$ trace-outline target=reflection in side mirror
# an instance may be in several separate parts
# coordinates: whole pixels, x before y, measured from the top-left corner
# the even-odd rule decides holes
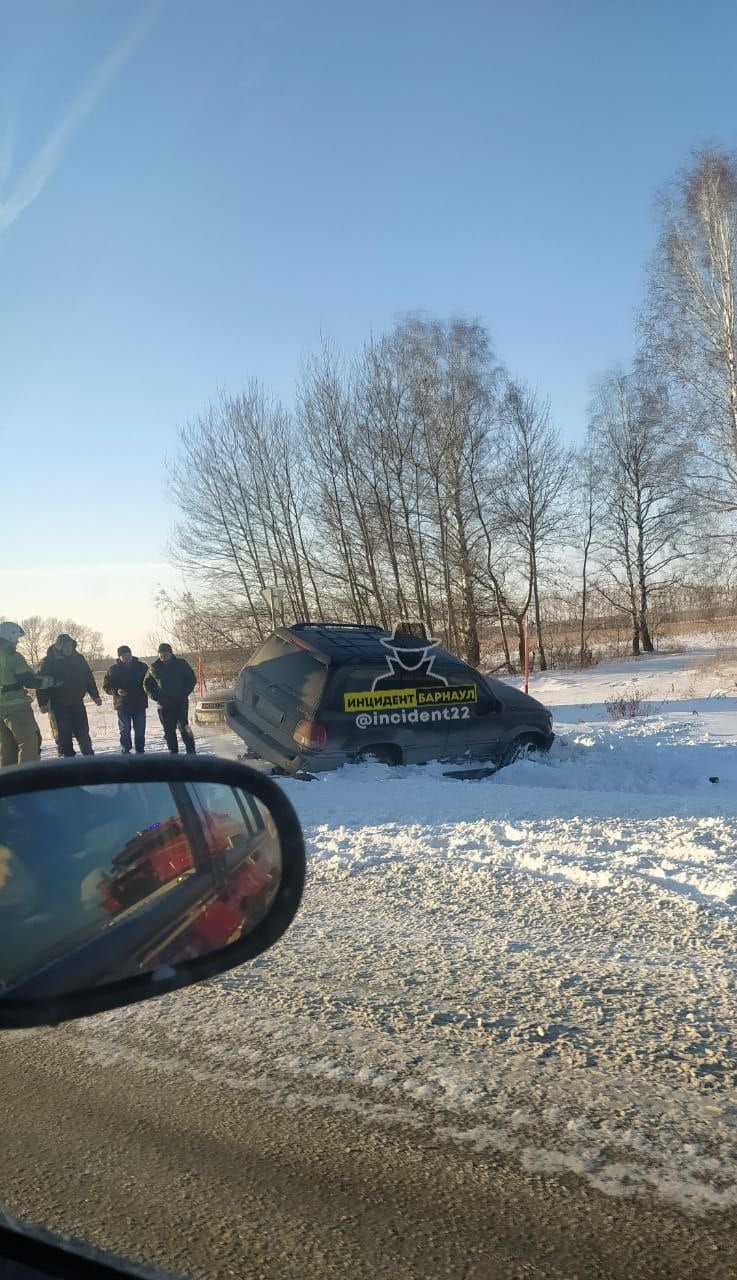
[[[273,783],[239,765],[214,760],[184,761],[151,759],[132,762],[106,761],[64,763],[7,771],[0,780],[0,1022],[5,1008],[55,1002],[54,1021],[128,1001],[100,997],[111,984],[147,977],[146,989],[132,996],[141,998],[239,963],[269,946],[286,929],[298,905],[305,868],[299,827],[288,803]]]

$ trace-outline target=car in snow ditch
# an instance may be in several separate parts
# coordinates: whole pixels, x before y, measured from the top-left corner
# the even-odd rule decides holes
[[[391,765],[427,763],[432,760],[489,761],[496,768],[511,762],[524,751],[548,751],[554,738],[551,713],[537,700],[498,679],[484,676],[424,634],[424,629],[395,627],[391,633],[378,626],[300,623],[278,628],[254,654],[242,670],[226,708],[226,720],[253,753],[287,774],[323,772],[369,757]]]

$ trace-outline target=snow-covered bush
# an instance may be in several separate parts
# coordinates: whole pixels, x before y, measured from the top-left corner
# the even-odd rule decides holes
[[[619,695],[605,700],[605,705],[609,717],[615,720],[629,718],[634,718],[646,714],[646,705],[642,700],[637,688],[633,686]]]

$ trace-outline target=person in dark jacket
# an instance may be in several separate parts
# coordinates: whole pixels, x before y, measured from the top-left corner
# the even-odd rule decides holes
[[[37,696],[39,709],[43,712],[50,711],[55,725],[58,755],[70,758],[75,755],[74,742],[75,737],[83,755],[94,755],[90,735],[87,714],[83,699],[87,693],[98,707],[102,702],[93,674],[86,660],[77,650],[77,642],[69,635],[62,633],[48,650],[39,667],[39,675],[53,677],[56,685],[52,688],[39,690]]]
[[[117,713],[121,747],[124,754],[130,754],[132,748],[131,731],[132,727],[136,754],[144,753],[145,747],[146,712],[149,700],[142,684],[149,668],[133,655],[130,646],[122,645],[117,649],[118,661],[111,666],[104,677],[103,690],[113,697],[113,707]]]
[[[175,754],[179,752],[177,729],[181,735],[187,754],[195,754],[195,741],[189,722],[189,697],[198,681],[190,664],[184,659],[174,655],[170,644],[162,643],[158,650],[158,657],[150,667],[144,681],[144,687],[149,696],[158,704],[158,712],[169,751]]]

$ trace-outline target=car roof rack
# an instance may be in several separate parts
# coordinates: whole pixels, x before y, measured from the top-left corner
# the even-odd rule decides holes
[[[288,629],[293,630],[318,629],[320,630],[324,629],[355,630],[363,632],[369,631],[383,634],[387,629],[377,624],[371,624],[349,623],[329,621],[321,622],[307,622],[301,621],[289,625]]]
[[[331,661],[341,663],[359,656],[365,661],[382,661],[386,653],[381,644],[381,638],[387,635],[386,628],[373,624],[318,622],[310,623],[300,622],[283,628],[281,632],[292,635],[294,643],[311,649]]]

